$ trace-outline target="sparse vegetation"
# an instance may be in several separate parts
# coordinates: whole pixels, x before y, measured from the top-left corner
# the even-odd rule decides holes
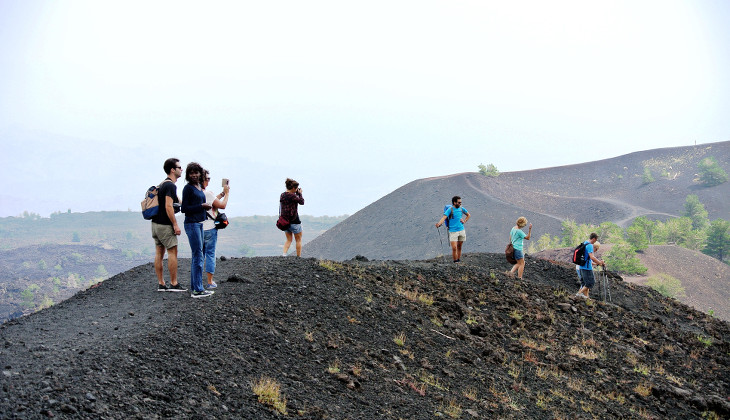
[[[263,376],[252,384],[252,391],[257,396],[260,403],[270,406],[283,415],[287,415],[286,400],[281,394],[280,389],[281,387],[279,383],[273,379],[265,376]]]
[[[706,187],[710,187],[722,184],[728,180],[728,175],[718,163],[714,157],[711,156],[704,159],[698,164],[699,178],[700,182]]]
[[[666,297],[678,299],[686,296],[685,290],[680,281],[677,279],[665,273],[661,273],[657,275],[649,277],[647,281],[647,285],[661,294]]]
[[[500,173],[497,168],[494,164],[491,163],[487,165],[486,166],[482,164],[478,165],[479,171],[479,173],[485,176],[490,177],[495,177],[499,176]]]

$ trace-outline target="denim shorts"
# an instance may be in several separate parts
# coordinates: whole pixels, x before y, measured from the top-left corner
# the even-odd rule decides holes
[[[302,228],[301,224],[290,224],[290,226],[287,230],[287,232],[289,232],[293,234],[297,234],[302,233]]]
[[[523,250],[514,249],[514,258],[517,260],[524,259],[524,255]]]
[[[594,274],[592,270],[581,269],[580,271],[582,283],[583,286],[589,289],[590,289],[594,286],[595,282]]]

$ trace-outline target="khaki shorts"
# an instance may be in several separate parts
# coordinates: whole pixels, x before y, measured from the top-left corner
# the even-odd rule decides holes
[[[152,236],[155,242],[156,247],[163,246],[167,249],[175,248],[178,244],[178,240],[177,235],[175,235],[174,229],[172,225],[159,224],[152,222],[151,225]]]
[[[466,234],[464,229],[460,231],[456,232],[449,232],[449,241],[452,242],[464,242],[466,238]]]

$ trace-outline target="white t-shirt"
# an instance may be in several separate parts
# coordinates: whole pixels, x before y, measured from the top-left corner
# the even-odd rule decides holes
[[[217,214],[217,209],[211,209],[206,212],[208,217],[203,223],[203,227],[204,231],[209,230],[215,228],[214,221]],[[215,194],[210,191],[206,190],[204,191],[206,198],[206,203],[212,206],[214,201],[216,198]]]

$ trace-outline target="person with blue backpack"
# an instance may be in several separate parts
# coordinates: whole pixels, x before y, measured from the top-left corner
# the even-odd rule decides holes
[[[446,222],[449,234],[449,240],[452,250],[452,255],[454,263],[459,263],[462,251],[462,247],[466,237],[464,224],[469,220],[470,216],[468,210],[462,207],[462,200],[460,196],[453,196],[451,206],[445,206],[444,213],[440,220],[436,224],[437,229]]]
[[[599,259],[594,256],[594,245],[598,239],[598,235],[595,233],[591,233],[588,241],[585,241],[574,250],[574,254],[579,254],[580,252],[579,248],[583,248],[583,254],[579,256],[579,258],[574,257],[573,261],[580,265],[581,286],[576,295],[578,297],[585,298],[589,298],[590,289],[595,285],[595,279],[592,266],[594,261],[597,265],[605,266],[605,262]]]

